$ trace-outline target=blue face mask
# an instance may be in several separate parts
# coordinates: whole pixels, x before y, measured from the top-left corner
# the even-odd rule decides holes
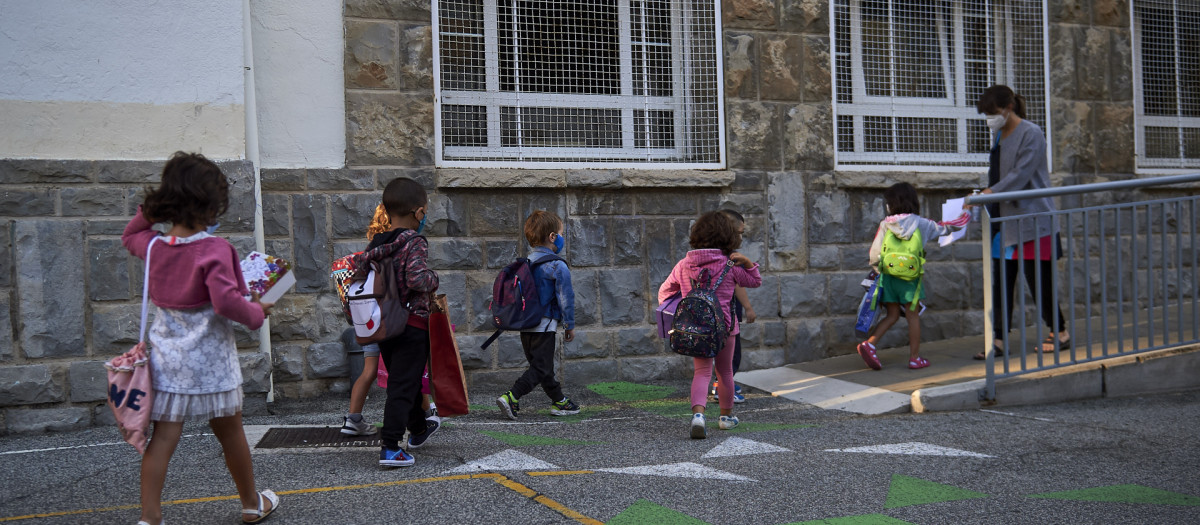
[[[417,234],[421,234],[422,231],[426,224],[426,220],[428,217],[427,213],[425,213],[419,223],[419,224],[416,230],[415,230]]]
[[[210,235],[213,235],[220,226],[219,222],[216,223],[211,225],[206,228],[206,232]]]
[[[565,237],[559,233],[553,241],[554,247],[554,253],[559,254],[565,245]]]

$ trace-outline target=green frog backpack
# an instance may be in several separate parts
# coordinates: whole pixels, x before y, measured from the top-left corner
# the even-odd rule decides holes
[[[917,291],[910,307],[916,309],[919,300],[921,281],[924,272],[925,252],[923,246],[923,242],[919,229],[914,231],[912,236],[907,240],[901,239],[888,229],[884,235],[880,256],[879,267],[879,273],[907,281],[918,281]],[[879,292],[876,288],[876,299]]]

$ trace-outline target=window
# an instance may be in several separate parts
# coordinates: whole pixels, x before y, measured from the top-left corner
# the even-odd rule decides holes
[[[836,139],[837,169],[864,169],[945,171],[987,166],[990,138],[984,119],[976,111],[975,102],[984,89],[993,84],[1007,84],[1026,98],[1028,118],[1048,133],[1046,104],[1045,19],[1041,0],[833,0]]]
[[[1137,168],[1142,169],[1200,169],[1200,6],[1193,1],[1151,0],[1135,0],[1133,4],[1136,134]]]
[[[714,0],[439,0],[435,2],[436,110],[438,167],[623,167],[724,168],[721,50],[717,26],[718,7]]]

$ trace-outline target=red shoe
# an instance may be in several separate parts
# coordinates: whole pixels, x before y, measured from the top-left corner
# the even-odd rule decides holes
[[[919,369],[927,367],[931,364],[928,360],[918,356],[914,359],[910,360],[908,368],[913,369]]]
[[[865,341],[857,345],[857,351],[864,361],[866,365],[875,370],[881,370],[882,366],[880,361],[876,355],[876,351],[875,346],[868,342]]]

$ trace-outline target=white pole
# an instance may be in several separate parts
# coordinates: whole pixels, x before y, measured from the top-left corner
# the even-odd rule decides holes
[[[252,24],[250,0],[243,0],[243,35],[244,69],[246,158],[251,163],[254,173],[253,197],[254,203],[253,234],[257,251],[265,253],[265,248],[259,147],[258,142],[258,127],[256,109],[255,82],[253,63]],[[266,401],[271,404],[274,400],[273,363],[270,336],[270,319],[265,319],[259,331],[259,350],[266,358],[269,372],[268,379],[269,386]]]

